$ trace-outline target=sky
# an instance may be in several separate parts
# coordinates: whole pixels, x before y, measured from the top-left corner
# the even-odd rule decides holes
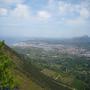
[[[90,0],[0,0],[0,36],[3,37],[40,37],[57,38],[62,38],[73,37],[86,35],[90,36]]]

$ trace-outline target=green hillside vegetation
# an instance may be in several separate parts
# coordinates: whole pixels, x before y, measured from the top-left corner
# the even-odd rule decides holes
[[[59,51],[55,49],[56,50],[51,49],[53,50],[48,50],[48,51],[41,48],[33,47],[25,47],[27,48],[19,47],[11,47],[17,52],[21,54],[23,54],[24,57],[28,57],[28,60],[32,61],[30,62],[32,63],[37,67],[38,67],[41,72],[45,75],[53,79],[57,82],[61,84],[63,84],[76,89],[77,90],[89,90],[90,88],[90,57],[81,56],[73,55],[63,54],[59,52]],[[89,47],[89,44],[88,45]]]
[[[22,90],[72,90],[72,88],[69,88],[71,87],[65,85],[65,84],[60,83],[53,79],[43,74],[40,70],[41,69],[36,68],[32,63],[31,65],[30,59],[29,61],[27,57],[24,57],[24,55],[21,55],[17,53],[10,48],[6,45],[5,46],[4,42],[0,42],[0,54],[1,52],[0,57],[0,87],[3,88],[1,87],[9,88],[9,90],[15,90],[13,89]],[[2,71],[1,67],[5,67]],[[3,79],[3,76],[5,76],[5,79]],[[3,73],[5,72],[7,71],[7,73]],[[3,64],[4,62],[5,64],[5,65]],[[1,58],[2,57],[4,58]]]
[[[15,55],[15,58],[14,56],[13,58],[14,55],[10,56],[10,53],[13,54],[10,52],[9,54],[9,52],[5,47],[5,46],[4,42],[0,42],[0,90],[6,89],[5,90],[7,89],[12,90],[16,89],[14,90],[26,90],[24,89],[29,90],[44,90],[40,87],[42,86],[37,85],[35,82],[34,83],[30,77],[28,79],[27,75],[26,75],[22,72],[21,72],[17,66],[20,66],[18,64],[20,63]],[[17,61],[14,61],[15,60]]]
[[[15,88],[15,84],[16,84],[15,80],[12,74],[12,72],[13,64],[11,60],[8,56],[3,53],[2,49],[4,42],[3,42],[1,43],[0,44],[0,90],[5,89],[3,88],[8,88],[12,89]]]

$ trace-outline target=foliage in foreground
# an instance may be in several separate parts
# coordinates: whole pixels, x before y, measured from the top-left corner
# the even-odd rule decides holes
[[[13,68],[13,64],[9,57],[8,56],[4,54],[3,50],[4,42],[0,42],[0,90],[6,89],[13,90],[15,87],[15,83],[14,78],[12,72],[11,68],[12,69]]]

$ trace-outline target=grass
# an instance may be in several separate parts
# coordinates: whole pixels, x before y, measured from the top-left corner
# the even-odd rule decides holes
[[[54,78],[58,76],[58,73],[53,71],[54,70],[50,70],[45,68],[45,70],[44,68],[41,72],[46,75],[50,77]]]
[[[72,85],[78,90],[85,90],[85,83],[80,80],[76,79],[74,79],[74,81]]]
[[[27,76],[20,72],[16,70],[14,70],[14,74],[17,82],[18,82],[19,88],[21,90],[43,90],[43,88],[42,88],[38,85],[32,81],[33,80],[29,78],[31,77],[28,78]]]
[[[47,69],[43,69],[41,72],[50,77],[54,78],[56,80],[61,82],[72,87],[73,88],[74,86],[75,90],[84,90],[85,84],[85,83],[77,79],[71,75],[70,75],[63,73],[58,73],[52,70]],[[58,79],[56,79],[56,78],[57,78]]]

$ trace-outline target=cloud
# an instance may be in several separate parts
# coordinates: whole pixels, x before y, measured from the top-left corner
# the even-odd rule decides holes
[[[38,11],[37,16],[39,17],[37,18],[43,19],[47,19],[51,17],[51,14],[47,11],[45,11],[41,10],[43,11]]]
[[[68,15],[69,13],[69,15],[73,13],[73,14],[77,14],[77,13],[81,15],[79,16],[85,17],[89,17],[89,11],[85,3],[83,2],[82,2],[78,4],[73,4],[69,2],[61,1],[59,3],[59,10],[60,14],[64,15]]]
[[[73,2],[72,2],[73,0],[38,0],[0,0],[0,16],[1,35],[6,32],[6,36],[8,32],[10,36],[11,35],[16,35],[17,37],[17,32],[19,33],[18,36],[21,35],[22,37],[25,34],[27,36],[38,36],[38,34],[41,34],[41,36],[50,36],[50,34],[53,38],[53,36],[58,37],[62,36],[62,37],[67,35],[68,33],[68,36],[75,35],[71,33],[70,32],[73,32],[79,29],[82,34],[82,28],[86,33],[86,29],[88,34],[90,27],[89,22],[90,24],[90,3],[89,5],[90,0],[88,0],[88,2],[85,2],[87,0],[76,0]],[[8,16],[6,17],[1,17],[3,16]],[[24,32],[26,32],[27,29],[27,33]],[[69,33],[69,29],[70,31]],[[22,32],[22,35],[21,34]]]
[[[84,19],[80,18],[74,18],[76,19],[71,19],[65,20],[65,23],[72,25],[80,25],[84,23],[85,23]]]
[[[68,24],[74,25],[78,25],[85,24],[87,22],[89,17],[90,17],[90,13],[89,13],[88,9],[84,8],[82,8],[78,11],[79,15],[80,16],[76,16],[78,17],[72,19],[70,18],[64,21]]]
[[[28,18],[30,15],[30,11],[28,6],[24,4],[17,4],[16,8],[15,9],[11,11],[11,15],[14,16],[22,18],[25,17],[23,18]]]
[[[69,2],[61,1],[59,3],[59,8],[58,6],[60,14],[65,15],[73,13],[77,14],[75,13],[79,12],[78,13],[80,12],[80,8],[81,8],[80,4],[73,4]]]
[[[24,2],[24,0],[0,0],[0,1],[4,3],[11,4],[15,3],[15,4]]]
[[[48,0],[48,4],[52,4],[54,1],[55,0]]]
[[[6,16],[8,12],[8,10],[4,8],[0,8],[0,15],[2,16]]]
[[[85,8],[82,8],[80,11],[80,17],[84,18],[88,18],[90,16],[90,12]]]
[[[63,21],[68,24],[70,24],[73,25],[71,24],[76,25],[80,25],[87,22],[87,20],[90,16],[90,12],[86,4],[86,1],[85,3],[83,2],[82,2],[75,4],[69,3],[71,2],[60,1],[59,4],[58,8],[59,10],[60,15],[59,13],[60,16],[58,17],[62,18],[66,17],[65,18]]]
[[[65,1],[60,1],[59,4],[59,10],[60,14],[64,14],[63,15],[74,11],[74,9],[72,5],[72,4],[64,2]]]
[[[0,15],[6,15],[7,13],[8,12],[9,12],[8,15],[17,17],[22,18],[31,18],[27,20],[30,21],[28,20],[32,21],[31,20],[34,22],[41,20],[45,20],[52,19],[53,22],[57,22],[56,23],[61,21],[63,23],[64,21],[70,24],[70,23],[77,24],[81,23],[85,21],[86,23],[86,18],[87,20],[90,16],[90,13],[86,3],[85,1],[85,4],[83,0],[81,2],[77,3],[71,3],[71,0],[68,2],[64,0],[47,0],[48,2],[46,6],[43,6],[43,7],[42,11],[41,8],[38,8],[37,10],[36,6],[35,8],[36,2],[34,6],[33,6],[30,4],[32,6],[29,6],[29,3],[27,6],[28,0],[27,3],[24,3],[25,0],[0,0],[1,1],[8,3],[12,3],[12,5],[11,4],[7,6],[10,6],[5,10],[0,10]],[[64,20],[60,20],[63,18],[64,18]],[[13,5],[13,3],[14,3],[16,4]],[[6,10],[9,9],[8,11]],[[86,0],[88,1],[90,0]],[[30,3],[30,1],[28,2]]]

